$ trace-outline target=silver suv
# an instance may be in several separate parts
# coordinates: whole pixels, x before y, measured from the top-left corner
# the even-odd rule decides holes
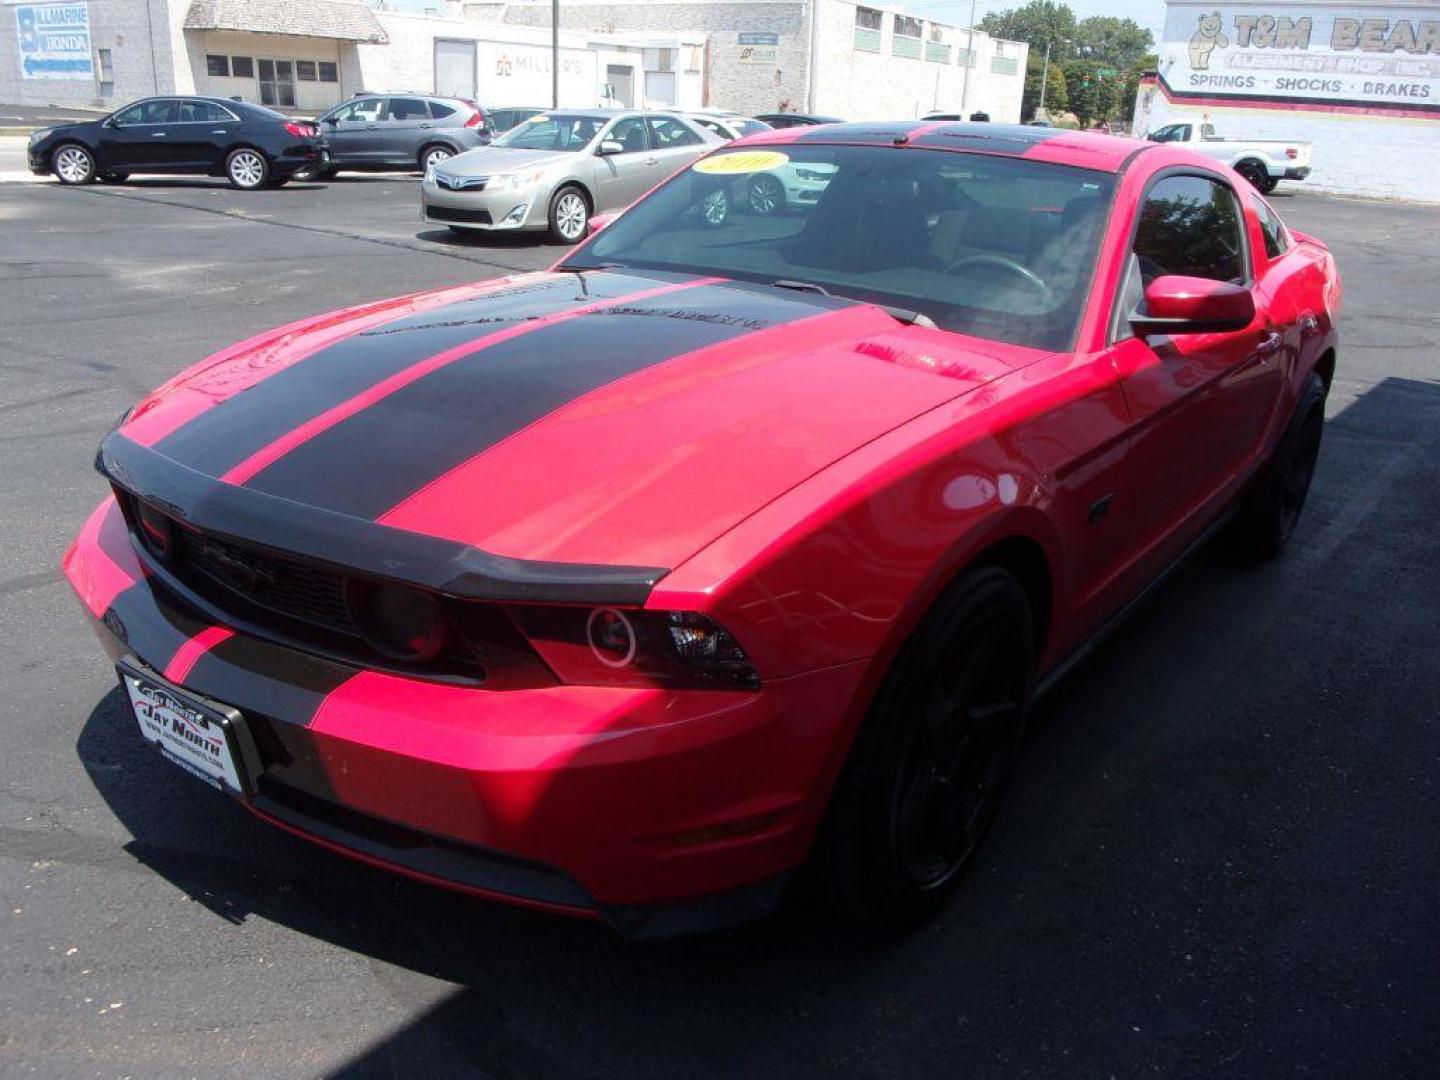
[[[406,169],[422,171],[443,160],[490,142],[490,132],[484,111],[473,102],[464,99],[416,94],[361,94],[326,113],[315,121],[329,145],[329,160],[312,178],[325,180],[341,170],[368,171]]]

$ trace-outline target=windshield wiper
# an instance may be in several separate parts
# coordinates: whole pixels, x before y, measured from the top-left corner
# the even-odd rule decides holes
[[[870,303],[884,311],[903,324],[935,328],[936,324],[926,314],[903,307],[860,300],[858,298],[840,297],[846,299],[855,299],[859,302]],[[770,283],[773,287],[789,289],[796,291],[811,292],[826,296],[835,296],[828,289],[815,283],[789,279],[779,279]]]

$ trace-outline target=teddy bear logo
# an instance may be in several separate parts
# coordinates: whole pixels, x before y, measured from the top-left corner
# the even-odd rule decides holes
[[[1208,70],[1210,55],[1216,47],[1227,48],[1230,40],[1222,33],[1223,21],[1219,11],[1200,15],[1198,28],[1190,40],[1188,46],[1191,68],[1200,71]]]

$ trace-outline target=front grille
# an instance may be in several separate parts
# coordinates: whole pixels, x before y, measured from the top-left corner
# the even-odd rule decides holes
[[[340,574],[315,564],[276,554],[203,533],[180,529],[181,540],[176,561],[250,603],[323,628],[355,636],[360,634],[350,615],[345,595],[345,578]]]
[[[427,216],[436,220],[489,225],[492,221],[490,212],[486,210],[475,210],[438,206],[428,206],[426,210]]]

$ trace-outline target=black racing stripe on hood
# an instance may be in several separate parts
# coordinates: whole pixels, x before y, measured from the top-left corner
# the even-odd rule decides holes
[[[253,477],[247,486],[279,497],[369,519],[377,518],[430,481],[552,411],[608,383],[692,351],[851,303],[822,296],[726,283],[693,288],[629,305],[616,305],[501,342],[429,374],[295,448]]]
[[[218,476],[305,422],[428,357],[524,321],[599,300],[618,298],[661,284],[655,277],[594,271],[585,275],[561,274],[539,281],[518,283],[484,295],[387,322],[340,341],[272,375],[197,416],[157,443],[154,449],[208,475]]]
[[[163,672],[186,641],[214,624],[201,613],[162,597],[151,579],[142,579],[124,590],[116,596],[102,618],[104,625],[125,644],[128,651],[157,672]]]

